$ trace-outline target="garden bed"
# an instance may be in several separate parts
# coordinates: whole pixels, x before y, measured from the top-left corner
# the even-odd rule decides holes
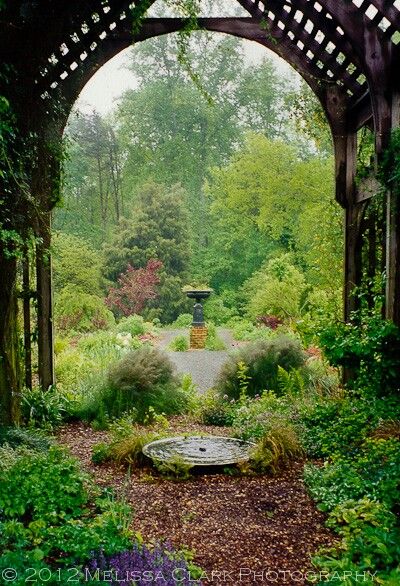
[[[195,562],[201,566],[210,578],[203,583],[221,584],[225,582],[249,584],[263,582],[253,574],[264,572],[264,582],[268,583],[265,572],[270,572],[269,581],[279,573],[279,584],[291,584],[290,572],[305,572],[311,568],[310,557],[319,547],[333,544],[335,538],[324,526],[324,516],[318,511],[306,491],[302,479],[303,462],[295,462],[291,468],[278,476],[230,476],[226,474],[209,474],[178,483],[150,476],[146,471],[133,471],[129,478],[125,468],[114,463],[95,465],[91,462],[91,450],[95,444],[106,439],[107,432],[93,431],[88,425],[78,423],[64,426],[59,432],[57,441],[68,446],[72,452],[94,476],[97,484],[113,486],[134,509],[134,529],[142,534],[146,542],[152,539],[168,539],[174,546],[184,546],[195,551]],[[174,433],[194,432],[199,433],[230,434],[228,428],[197,425],[182,417],[172,419],[169,430]],[[306,584],[305,578],[302,582],[296,573],[296,584]]]

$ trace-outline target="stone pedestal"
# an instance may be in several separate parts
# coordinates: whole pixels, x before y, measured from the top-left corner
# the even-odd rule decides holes
[[[203,325],[204,326],[192,326],[190,332],[190,349],[204,349],[206,341],[208,331],[207,327]]]

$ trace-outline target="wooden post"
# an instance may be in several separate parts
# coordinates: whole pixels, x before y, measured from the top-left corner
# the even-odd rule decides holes
[[[40,234],[41,242],[37,247],[36,267],[37,275],[37,300],[38,340],[38,365],[39,383],[42,388],[46,389],[55,383],[54,360],[53,308],[52,289],[52,276],[51,257],[49,252],[51,240],[51,230],[50,211],[46,215],[46,225],[42,227]]]
[[[354,294],[354,288],[361,286],[362,268],[361,242],[360,231],[364,205],[356,202],[355,197],[356,191],[355,184],[357,140],[356,132],[347,132],[334,135],[336,178],[336,200],[345,208],[344,231],[344,287],[343,291],[344,299],[344,321],[349,321],[352,313],[359,307],[358,299]]]
[[[17,314],[18,309],[16,289],[17,273],[17,263],[15,257],[10,257],[0,249],[0,305],[1,309],[0,314],[0,424],[7,425],[18,422],[19,418],[20,374],[20,357]]]
[[[400,186],[396,185],[387,195],[387,223],[386,246],[386,317],[391,320],[400,327],[400,200]],[[400,93],[394,90],[392,98],[391,124],[392,128],[398,128],[400,120]]]
[[[30,279],[30,265],[28,255],[28,251],[26,251],[22,269],[23,269],[23,307],[24,329],[24,352],[25,374],[25,386],[30,389],[32,388],[32,362],[31,339],[31,302]]]

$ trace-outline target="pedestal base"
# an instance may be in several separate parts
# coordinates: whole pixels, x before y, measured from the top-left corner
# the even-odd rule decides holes
[[[208,332],[207,326],[192,326],[190,332],[190,349],[204,349]]]

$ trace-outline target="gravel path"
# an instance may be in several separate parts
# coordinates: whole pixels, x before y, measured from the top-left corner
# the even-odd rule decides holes
[[[208,389],[212,387],[222,366],[226,362],[229,351],[237,347],[237,343],[233,339],[231,330],[222,328],[218,328],[218,335],[225,342],[226,350],[222,351],[192,350],[185,352],[174,352],[167,349],[170,343],[177,335],[188,335],[188,330],[184,329],[166,330],[162,332],[158,343],[159,347],[166,351],[176,366],[179,373],[186,374],[190,374],[194,383],[200,392],[204,392]]]

